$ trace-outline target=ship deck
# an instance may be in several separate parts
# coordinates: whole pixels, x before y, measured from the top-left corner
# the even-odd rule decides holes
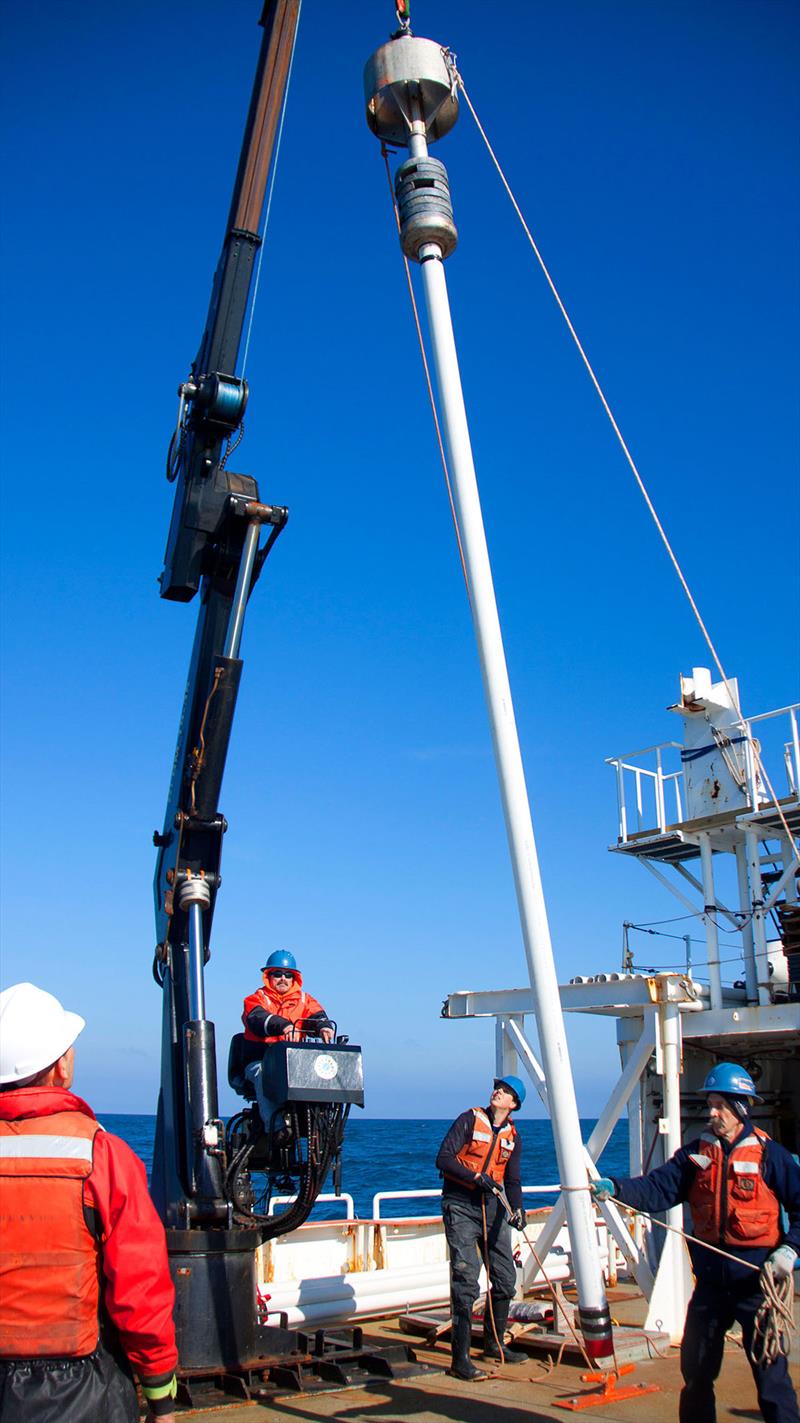
[[[558,1406],[558,1400],[588,1394],[594,1386],[580,1381],[585,1367],[565,1360],[555,1366],[532,1351],[527,1363],[494,1367],[486,1380],[470,1384],[446,1375],[448,1352],[444,1346],[432,1348],[402,1332],[396,1318],[365,1323],[365,1340],[377,1346],[401,1342],[412,1345],[420,1362],[443,1369],[440,1373],[315,1394],[284,1394],[269,1403],[242,1403],[204,1409],[194,1415],[206,1423],[255,1423],[261,1419],[279,1423],[319,1423],[330,1418],[351,1423],[403,1423],[412,1417],[419,1423],[484,1423],[490,1410],[495,1423],[538,1423],[542,1420],[563,1420],[576,1415]],[[659,1391],[632,1398],[605,1401],[582,1414],[609,1423],[675,1423],[681,1382],[677,1348],[666,1348],[661,1356],[638,1362],[632,1375],[621,1379],[620,1388],[629,1383],[658,1385]],[[717,1423],[735,1423],[760,1419],[752,1376],[741,1347],[732,1338],[726,1345],[723,1367],[717,1387]],[[634,1287],[622,1285],[608,1292],[614,1318],[621,1324],[641,1325],[646,1304]],[[791,1366],[796,1388],[800,1383],[800,1353],[795,1335]]]

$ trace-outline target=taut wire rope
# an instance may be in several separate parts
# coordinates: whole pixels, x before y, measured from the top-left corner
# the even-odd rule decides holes
[[[633,1215],[643,1216],[659,1227],[758,1274],[760,1286],[764,1299],[757,1312],[751,1353],[755,1361],[771,1363],[781,1354],[788,1354],[795,1325],[793,1307],[793,1274],[780,1278],[776,1277],[768,1260],[761,1266],[756,1265],[665,1222],[651,1214],[628,1205],[615,1197],[611,1197],[615,1206]],[[575,1190],[591,1190],[589,1186],[560,1188]]]
[[[480,121],[452,56],[445,50],[445,59],[461,92],[500,179],[520,222],[614,432],[648,509],[727,691],[732,705],[737,712],[760,774],[769,791],[788,841],[798,848],[763,764],[758,745],[741,714],[740,707],[708,629],[636,463],[625,440],[596,374],[537,244],[526,221],[488,137]]]
[[[287,75],[271,173],[263,223],[253,291],[241,368],[241,379],[244,379],[256,304],[258,294],[265,241],[271,213],[271,208],[280,153],[284,124],[293,69],[297,39],[302,11],[302,0],[298,6],[297,21]]]

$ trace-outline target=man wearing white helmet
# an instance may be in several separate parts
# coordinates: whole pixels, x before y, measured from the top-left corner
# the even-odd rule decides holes
[[[139,1414],[132,1370],[138,1374],[152,1419],[174,1423],[177,1354],[172,1314],[175,1293],[169,1276],[164,1231],[149,1197],[143,1164],[122,1140],[105,1132],[86,1103],[72,1093],[75,1041],[86,1023],[78,1014],[65,1010],[53,995],[24,982],[0,992],[0,1221],[4,1247],[0,1262],[0,1417],[8,1423],[135,1423]]]
[[[755,1318],[763,1299],[757,1271],[768,1261],[774,1280],[791,1276],[800,1251],[800,1167],[787,1150],[750,1122],[750,1106],[761,1101],[751,1076],[738,1063],[718,1062],[703,1082],[709,1111],[708,1132],[681,1147],[668,1161],[645,1176],[630,1179],[600,1178],[589,1186],[596,1199],[614,1198],[650,1214],[687,1202],[692,1214],[691,1234],[724,1252],[724,1256],[688,1242],[697,1284],[689,1304],[681,1351],[681,1366],[684,1382],[679,1408],[680,1423],[715,1423],[714,1384],[721,1368],[726,1333],[737,1320],[755,1381],[760,1408],[766,1423],[800,1423],[800,1414],[785,1355],[757,1363],[752,1352]]]

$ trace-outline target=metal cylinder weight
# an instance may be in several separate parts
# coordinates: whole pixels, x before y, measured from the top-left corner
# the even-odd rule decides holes
[[[412,121],[424,121],[428,143],[445,136],[453,127],[458,116],[458,100],[442,46],[433,41],[409,35],[399,35],[378,49],[367,62],[364,72],[364,83],[368,126],[382,141],[407,147]]]
[[[456,247],[458,236],[454,218],[447,171],[443,163],[431,157],[411,157],[398,167],[395,177],[395,186],[401,230],[401,244],[406,257],[418,261],[420,248],[427,243],[436,243],[440,247],[442,257],[446,258]]]

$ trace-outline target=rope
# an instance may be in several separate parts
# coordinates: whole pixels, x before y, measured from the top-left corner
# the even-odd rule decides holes
[[[753,1363],[762,1367],[774,1364],[781,1355],[788,1357],[791,1346],[791,1337],[795,1327],[793,1302],[794,1288],[792,1273],[776,1278],[772,1267],[767,1260],[761,1269],[759,1282],[764,1298],[756,1314],[750,1354]]]
[[[612,1197],[615,1205],[632,1214],[640,1215],[648,1219],[654,1224],[708,1250],[758,1273],[761,1267],[755,1265],[731,1253],[700,1239],[677,1227],[672,1226],[645,1211],[638,1210]]]
[[[741,714],[740,708],[714,643],[631,452],[624,438],[586,352],[580,340],[542,255],[529,228],[486,133],[478,117],[460,74],[451,55],[449,65],[507,194],[517,215],[597,394],[648,509],[727,691],[732,705]],[[751,748],[757,769],[769,791],[788,841],[796,847],[796,843],[763,764],[758,743],[742,719],[742,728]]]
[[[300,0],[292,49],[287,76],[276,142],[274,159],[271,172],[265,213],[261,236],[262,240],[259,249],[253,292],[241,369],[241,378],[244,378],[248,355],[252,328],[259,287],[265,240],[269,223],[285,118],[292,75],[297,38],[302,10],[302,0]]]
[[[555,1286],[548,1276],[543,1264],[527,1231],[523,1228],[521,1233],[552,1296],[556,1310],[560,1308],[568,1328],[577,1347],[582,1354],[587,1366],[590,1371],[595,1369],[597,1363],[590,1358],[584,1343],[579,1337]],[[513,1213],[505,1193],[501,1188],[496,1194],[503,1205],[510,1221]],[[615,1372],[618,1370],[612,1330],[611,1338]],[[560,1187],[564,1191],[587,1190],[584,1185],[574,1187]]]
[[[488,1232],[485,1197],[482,1193],[481,1201],[484,1263],[487,1280],[486,1307],[495,1343],[499,1351],[501,1364],[504,1358],[504,1342],[499,1338],[495,1322],[492,1300],[492,1290],[489,1263],[489,1253]],[[484,1321],[484,1333],[485,1331],[485,1319]]]
[[[447,461],[424,342],[408,259],[403,252],[403,259],[407,283],[423,367],[424,371],[450,508],[467,596],[471,603],[470,590],[460,532],[452,491]],[[389,157],[386,145],[382,143],[381,150],[385,165],[386,173],[398,234],[402,231],[389,165]]]
[[[577,1333],[562,1300],[548,1276],[532,1241],[524,1229],[522,1234],[532,1254],[538,1268],[552,1296],[555,1309],[560,1309],[574,1342],[582,1354],[587,1367],[590,1371],[595,1369],[596,1365],[591,1359],[583,1341]],[[616,1355],[614,1353],[614,1366],[617,1371]],[[613,1348],[613,1329],[612,1331],[612,1350]]]
[[[660,1227],[759,1274],[759,1284],[764,1297],[756,1315],[751,1357],[755,1364],[772,1364],[781,1354],[788,1357],[791,1347],[791,1337],[795,1327],[793,1304],[794,1287],[792,1274],[782,1278],[776,1278],[772,1267],[767,1260],[761,1268],[676,1227],[672,1226],[645,1212],[632,1207],[612,1196],[615,1205],[632,1214],[644,1216]],[[570,1189],[591,1189],[582,1187]]]

